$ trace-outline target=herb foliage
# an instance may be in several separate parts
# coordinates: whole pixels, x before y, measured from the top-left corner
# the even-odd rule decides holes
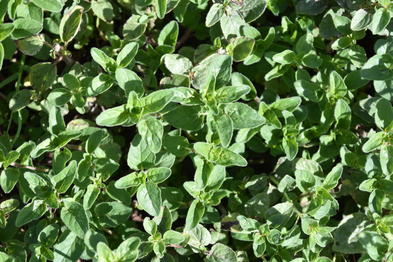
[[[389,0],[21,0],[0,0],[0,261],[59,262],[90,261],[104,262],[171,261],[244,262],[248,261],[295,262],[393,261],[393,106],[393,3]]]

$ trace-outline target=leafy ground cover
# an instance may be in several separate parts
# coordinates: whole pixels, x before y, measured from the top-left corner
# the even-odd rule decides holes
[[[249,261],[296,262],[393,261],[393,132],[393,24],[391,20],[393,5],[389,0],[70,0],[0,0],[0,261],[59,262],[92,261],[105,262],[168,261],[244,262]]]

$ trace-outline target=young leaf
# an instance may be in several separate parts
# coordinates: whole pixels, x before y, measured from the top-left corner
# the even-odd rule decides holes
[[[221,144],[224,148],[229,146],[232,139],[233,131],[233,124],[231,119],[228,115],[224,114],[220,115],[215,115],[213,116],[215,127],[219,136]]]
[[[71,161],[67,167],[65,168],[59,173],[52,177],[51,178],[52,182],[54,185],[56,189],[60,194],[65,193],[72,184],[76,175],[77,163],[76,161]]]
[[[163,19],[166,13],[167,9],[167,0],[153,0],[153,6],[155,7],[156,13],[158,17],[158,18]]]
[[[142,209],[146,211],[149,214],[153,216],[158,216],[160,212],[160,209],[162,205],[161,192],[157,185],[155,184],[150,182],[146,182],[146,183],[142,185],[138,188],[137,195],[137,199],[138,203]]]
[[[101,114],[97,116],[96,121],[97,125],[103,126],[107,126],[111,127],[112,126],[116,126],[124,124],[128,119],[128,113],[125,108],[125,106],[118,106],[101,112]]]
[[[247,165],[247,161],[242,156],[227,149],[202,142],[198,142],[194,144],[194,148],[195,152],[201,155],[209,161],[224,166],[245,166]]]
[[[330,171],[323,182],[323,186],[326,190],[330,190],[336,187],[341,176],[343,171],[343,166],[340,164],[338,164]]]
[[[103,51],[97,48],[92,48],[90,51],[91,55],[95,62],[99,64],[105,71],[109,71],[116,63],[114,59],[110,57]]]
[[[152,168],[147,171],[146,174],[148,180],[154,183],[158,184],[163,182],[169,178],[171,174],[171,169],[170,169],[166,167],[155,167],[157,168]]]
[[[133,60],[137,53],[139,48],[139,44],[135,42],[131,42],[124,46],[118,55],[116,61],[117,66],[121,68],[127,67]]]
[[[218,3],[214,3],[210,8],[208,13],[206,17],[205,23],[206,27],[211,27],[217,23],[218,22],[219,22],[224,13],[224,8],[222,4]]]
[[[67,44],[73,40],[77,34],[80,28],[82,22],[82,18],[83,12],[84,11],[83,7],[76,5],[66,13],[65,14],[60,21],[59,30],[60,37],[63,42]]]
[[[140,175],[136,172],[134,172],[132,173],[122,177],[115,182],[115,187],[119,189],[126,189],[126,188],[139,186],[142,182]]]

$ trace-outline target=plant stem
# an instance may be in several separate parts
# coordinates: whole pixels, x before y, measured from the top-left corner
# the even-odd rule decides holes
[[[18,113],[17,131],[13,140],[12,145],[13,146],[19,137],[21,132],[22,124],[22,116],[21,111],[16,112]]]
[[[18,92],[20,89],[21,82],[24,69],[25,60],[25,56],[26,55],[22,54],[17,75],[17,81],[15,85],[16,92]],[[15,140],[19,137],[21,126],[21,116],[19,111],[18,114],[18,129],[12,144],[14,144]],[[7,128],[7,134],[9,134],[9,131],[11,126],[13,114],[15,112],[11,112],[10,117]]]

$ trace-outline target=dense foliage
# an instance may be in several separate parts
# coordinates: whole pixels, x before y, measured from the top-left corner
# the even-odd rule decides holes
[[[387,0],[0,0],[0,248],[0,261],[61,262],[90,261],[108,262],[155,261],[205,261],[210,262],[283,261],[294,262],[393,261],[393,21],[393,3]]]

